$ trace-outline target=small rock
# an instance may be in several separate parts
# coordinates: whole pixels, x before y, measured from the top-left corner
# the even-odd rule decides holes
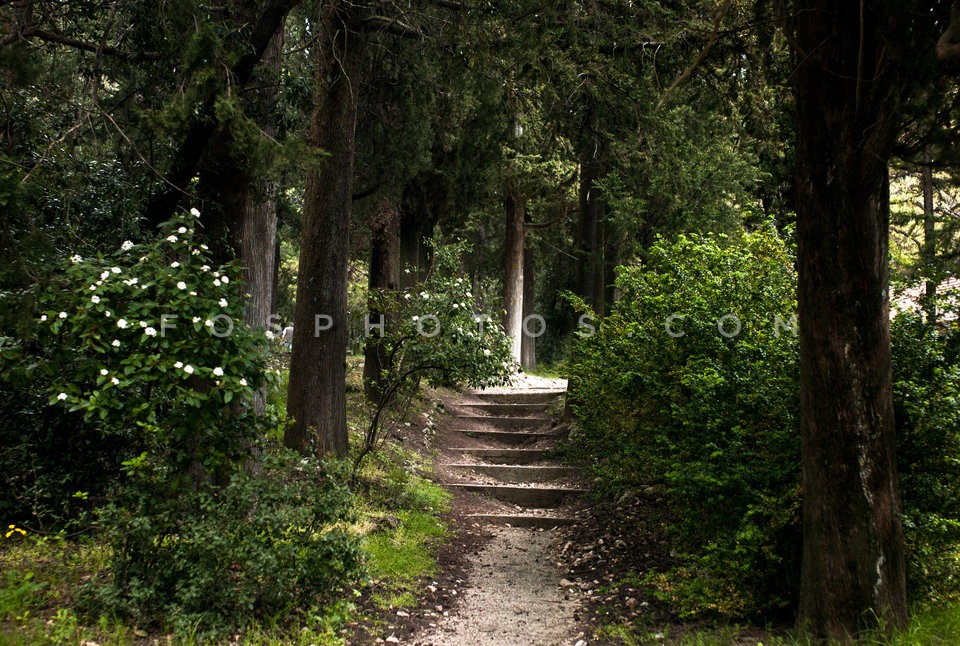
[[[567,579],[561,579],[559,583],[560,587],[564,587],[565,588],[574,586],[575,584]]]
[[[400,639],[395,636],[396,635],[392,635],[388,637],[385,640],[386,643],[400,643]]]
[[[397,616],[403,618],[410,617],[409,613],[403,610],[398,610],[396,613]]]

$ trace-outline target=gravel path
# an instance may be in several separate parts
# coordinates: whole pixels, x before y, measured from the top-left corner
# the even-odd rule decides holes
[[[431,633],[417,639],[414,643],[425,646],[573,646],[582,638],[576,633],[575,613],[578,603],[559,587],[561,573],[555,561],[556,539],[552,532],[504,527],[491,529],[494,538],[474,557],[467,587],[455,615],[443,619]]]

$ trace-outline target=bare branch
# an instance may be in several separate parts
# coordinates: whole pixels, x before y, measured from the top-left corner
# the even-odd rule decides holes
[[[370,26],[376,29],[402,37],[418,40],[422,40],[425,38],[424,34],[415,28],[398,20],[382,16],[371,16],[363,20],[362,24],[365,26]]]
[[[55,33],[43,30],[36,27],[29,27],[22,30],[9,34],[0,40],[0,47],[6,46],[20,40],[28,40],[35,38],[44,41],[58,44],[80,50],[127,60],[134,59],[147,59],[154,60],[159,58],[159,54],[151,52],[143,53],[127,52],[114,47],[79,40]]]
[[[728,9],[732,3],[732,0],[725,0],[724,4],[720,7],[714,19],[712,32],[710,37],[706,44],[692,64],[684,70],[668,88],[654,110],[656,112],[666,103],[674,91],[697,70],[719,38],[720,34],[719,26]]]

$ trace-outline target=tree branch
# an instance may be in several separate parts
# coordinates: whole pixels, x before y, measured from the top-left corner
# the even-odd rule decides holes
[[[215,113],[217,94],[213,94],[204,101],[193,114],[186,134],[181,141],[173,161],[164,178],[166,186],[150,197],[145,210],[145,220],[148,226],[155,228],[171,217],[177,206],[186,186],[196,175],[201,157],[218,125]],[[253,28],[250,39],[250,51],[242,56],[231,69],[228,80],[242,87],[248,82],[256,65],[261,59],[272,37],[281,26],[286,15],[300,0],[271,0],[263,10]]]
[[[383,16],[372,16],[365,18],[362,22],[362,26],[367,27],[371,27],[378,31],[383,31],[400,37],[421,40],[425,38],[424,34],[415,28],[398,20]]]
[[[732,0],[725,0],[724,4],[720,7],[714,19],[712,31],[711,35],[706,44],[692,64],[683,71],[668,88],[653,111],[656,112],[666,103],[674,91],[697,70],[719,38],[720,34],[719,26],[728,9],[732,3]]]
[[[80,50],[127,60],[139,59],[150,60],[155,60],[159,58],[158,54],[154,52],[139,53],[124,51],[114,47],[79,40],[55,33],[43,30],[37,27],[28,27],[5,36],[0,41],[0,47],[6,46],[20,40],[28,40],[33,38],[62,45]]]
[[[563,220],[565,216],[560,216],[548,222],[541,222],[537,223],[531,222],[524,222],[523,227],[524,231],[531,230],[538,230],[547,228],[556,224]]]

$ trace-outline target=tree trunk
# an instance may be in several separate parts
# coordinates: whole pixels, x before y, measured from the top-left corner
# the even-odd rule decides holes
[[[894,19],[879,15],[878,3],[836,3],[832,0],[798,0],[795,20],[797,132],[798,244],[801,395],[801,441],[804,496],[803,513],[803,559],[798,622],[819,637],[850,642],[861,628],[879,624],[890,630],[906,623],[903,534],[900,523],[893,416],[888,309],[888,199],[887,162],[896,132],[900,79],[896,78],[894,43],[879,31]]]
[[[528,318],[536,314],[535,257],[535,252],[531,241],[525,240],[523,254],[523,281],[522,314],[525,324],[522,335],[521,354],[521,366],[525,372],[535,371],[537,367],[536,354],[536,342],[537,338],[530,333],[539,334],[539,325],[535,319]],[[524,219],[529,220],[528,214]]]
[[[396,291],[399,277],[399,211],[385,199],[375,213],[370,223],[371,237],[371,254],[368,285],[369,289],[368,314],[370,326],[375,326],[382,322],[385,330],[390,326],[391,322],[378,302],[383,298],[386,292]],[[371,327],[367,336],[364,354],[364,386],[367,399],[374,403],[380,401],[384,388],[383,372],[390,368],[387,352],[381,340],[379,331],[375,328]]]
[[[318,30],[316,81],[318,103],[312,115],[310,145],[331,155],[318,167],[308,170],[304,199],[298,284],[288,398],[288,415],[294,420],[285,433],[284,445],[302,452],[342,455],[348,448],[346,419],[345,376],[347,333],[347,292],[349,256],[349,236],[355,143],[362,37],[352,24],[351,5],[345,2],[333,1],[322,6]]]
[[[519,364],[521,359],[524,277],[523,271],[524,263],[524,223],[525,203],[523,195],[518,192],[515,187],[509,186],[506,192],[505,205],[506,227],[504,251],[503,306],[503,326],[506,334],[511,340],[513,361]]]
[[[937,321],[936,294],[938,285],[937,276],[937,250],[934,203],[934,194],[932,160],[932,147],[928,144],[924,151],[924,161],[922,169],[923,209],[924,238],[921,253],[923,271],[926,278],[923,305],[927,323],[934,326]]]
[[[602,248],[600,242],[600,229],[603,216],[603,205],[600,192],[595,183],[601,176],[600,143],[599,136],[595,133],[585,134],[581,145],[580,158],[578,241],[577,255],[579,260],[578,269],[578,293],[594,310],[598,315],[603,315],[603,279]]]

